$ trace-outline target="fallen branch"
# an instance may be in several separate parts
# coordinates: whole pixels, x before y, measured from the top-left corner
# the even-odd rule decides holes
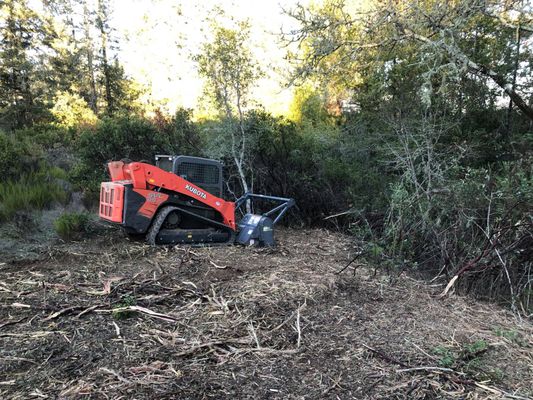
[[[163,320],[167,322],[177,322],[178,318],[165,314],[159,313],[143,307],[137,306],[128,306],[126,307],[121,307],[113,309],[101,310],[95,310],[95,312],[109,313],[116,313],[132,311],[135,312],[139,312],[150,316],[154,318]]]
[[[298,336],[297,339],[297,348],[300,348],[301,342],[301,337],[300,318],[300,308],[299,306],[297,310],[296,323],[296,328]]]
[[[422,366],[418,367],[400,369],[396,370],[397,373],[409,372],[414,371],[437,371],[454,373],[455,372],[453,369],[447,368],[438,367],[430,366]]]
[[[505,391],[501,389],[493,387],[490,387],[478,382],[474,382],[474,385],[482,389],[490,392],[497,395],[514,399],[523,400],[531,400],[531,398],[512,394]]]
[[[16,324],[21,322],[28,318],[27,317],[23,317],[17,320],[4,322],[5,323],[0,324],[0,329],[1,329],[7,326]]]
[[[386,354],[381,351],[368,346],[364,344],[362,344],[365,348],[369,350],[383,359],[392,363],[397,364],[405,368],[411,368],[406,364],[401,361],[394,358]]]
[[[215,267],[215,268],[220,269],[225,269],[228,267],[226,266],[220,266],[213,262],[214,261],[209,260],[209,263]]]
[[[449,282],[444,290],[439,296],[441,298],[446,296],[451,288],[452,288],[459,277],[459,275],[455,275]]]
[[[349,263],[340,270],[335,273],[338,274],[339,274],[346,270],[348,267],[360,257],[364,255],[368,254],[369,251],[365,251],[357,254],[355,256]],[[355,270],[359,267],[355,267],[354,271],[355,273]]]
[[[79,318],[87,313],[88,313],[102,306],[103,305],[99,304],[87,308],[76,315],[76,318]]]
[[[212,341],[204,343],[194,346],[189,349],[173,355],[173,357],[186,356],[194,353],[201,349],[214,346],[228,344],[226,343],[247,344],[251,343],[247,336],[243,338],[229,339],[224,340]],[[256,350],[258,349],[253,349]]]
[[[132,382],[129,380],[121,376],[121,375],[114,371],[110,369],[104,367],[100,367],[99,370],[108,374],[110,374],[114,376],[120,381],[127,384],[131,384]]]
[[[83,307],[77,306],[72,306],[74,307],[69,307],[58,311],[51,314],[47,317],[42,320],[44,321],[48,321],[52,319],[54,319],[64,314],[72,312],[74,310],[76,310],[81,308]]]
[[[323,220],[326,220],[337,217],[354,213],[357,212],[354,210],[349,210],[336,214],[325,217]]]

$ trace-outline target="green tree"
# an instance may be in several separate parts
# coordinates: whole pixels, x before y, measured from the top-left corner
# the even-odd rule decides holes
[[[54,106],[52,107],[51,112],[55,120],[60,126],[68,128],[96,124],[97,118],[93,111],[88,106],[84,99],[77,95],[66,92],[58,92],[54,102]]]
[[[250,150],[253,146],[253,138],[247,135],[244,125],[246,107],[250,98],[250,92],[256,79],[261,75],[250,50],[248,43],[250,28],[249,22],[243,21],[236,23],[236,28],[228,28],[212,23],[212,41],[203,44],[200,54],[195,57],[200,75],[206,79],[206,94],[212,99],[223,118],[229,133],[229,147],[222,148],[223,152],[229,155],[235,164],[243,191],[248,192],[251,187],[247,174]]]
[[[332,0],[319,7],[308,9],[300,5],[290,14],[301,23],[301,28],[292,39],[300,42],[303,56],[297,72],[301,76],[317,74],[342,85],[354,87],[367,81],[365,74],[369,68],[381,68],[382,77],[386,80],[397,67],[405,71],[405,64],[421,74],[418,97],[428,104],[432,101],[431,94],[447,92],[451,93],[467,81],[481,81],[486,88],[496,85],[529,118],[533,120],[533,107],[527,102],[529,78],[524,81],[525,85],[517,85],[514,76],[517,69],[525,73],[531,70],[531,53],[518,51],[517,47],[528,39],[533,31],[531,24],[531,11],[525,2],[513,2],[502,4],[496,1],[468,0],[449,2],[429,1],[425,2],[391,1],[373,3],[369,6],[356,7],[341,0]],[[460,96],[453,100],[460,101]]]
[[[32,124],[43,109],[43,102],[42,95],[44,91],[39,77],[40,73],[37,61],[42,46],[49,39],[49,32],[43,19],[31,9],[25,0],[6,0],[0,4],[0,40],[2,44],[0,48],[0,119],[2,124],[9,129],[15,129]]]
[[[109,17],[109,5],[107,0],[98,0],[98,4],[96,24],[100,34],[101,43],[100,52],[102,72],[102,82],[104,89],[104,95],[106,103],[106,112],[111,115],[116,109],[112,86],[113,82],[110,62],[108,56],[108,51],[109,33],[110,29],[108,21]]]

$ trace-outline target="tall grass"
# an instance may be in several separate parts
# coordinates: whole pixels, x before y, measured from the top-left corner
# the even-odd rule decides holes
[[[63,213],[54,223],[54,227],[57,233],[62,239],[67,240],[76,239],[81,237],[83,233],[88,231],[90,219],[90,215],[86,213]]]
[[[58,184],[54,178],[42,173],[32,173],[21,177],[18,181],[12,180],[0,184],[0,221],[5,221],[11,219],[17,211],[26,210],[41,210],[47,208],[55,202],[65,202],[67,198],[67,193]]]

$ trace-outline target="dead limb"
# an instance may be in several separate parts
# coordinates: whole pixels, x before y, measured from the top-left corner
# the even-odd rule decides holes
[[[126,312],[130,311],[143,313],[151,317],[169,322],[177,322],[179,318],[176,318],[167,314],[164,314],[153,311],[144,307],[136,306],[128,306],[126,307],[121,307],[113,309],[101,310],[97,310],[94,312],[111,313],[115,313]]]
[[[0,329],[4,328],[6,326],[13,325],[21,322],[28,318],[27,317],[23,317],[17,320],[9,321],[0,324]]]
[[[56,318],[64,314],[66,314],[78,309],[83,308],[83,307],[78,306],[74,306],[72,307],[68,307],[64,309],[58,311],[51,314],[47,317],[42,320],[44,321],[48,321]]]
[[[322,219],[326,220],[337,217],[345,215],[347,215],[351,214],[355,212],[354,210],[349,210],[336,214],[330,215]]]
[[[369,251],[365,251],[363,252],[357,253],[351,261],[345,266],[340,270],[335,273],[338,274],[339,274],[346,270],[348,267],[360,257],[365,255],[368,254]],[[354,271],[355,273],[355,270],[359,267],[355,267]]]
[[[390,356],[384,353],[380,350],[378,350],[364,344],[362,344],[364,347],[373,353],[385,360],[392,363],[397,364],[405,368],[412,368],[406,364],[405,363]]]
[[[431,366],[418,366],[420,367],[405,368],[396,370],[397,373],[409,372],[416,371],[434,371],[447,372],[451,373],[456,372],[452,369],[448,368],[437,367]]]

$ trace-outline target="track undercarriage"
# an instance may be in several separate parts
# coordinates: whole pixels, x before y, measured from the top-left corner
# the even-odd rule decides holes
[[[235,238],[235,232],[230,228],[221,223],[199,215],[180,207],[172,206],[164,206],[159,212],[149,228],[146,237],[147,244],[154,245],[185,244],[201,245],[228,244],[233,243]]]

